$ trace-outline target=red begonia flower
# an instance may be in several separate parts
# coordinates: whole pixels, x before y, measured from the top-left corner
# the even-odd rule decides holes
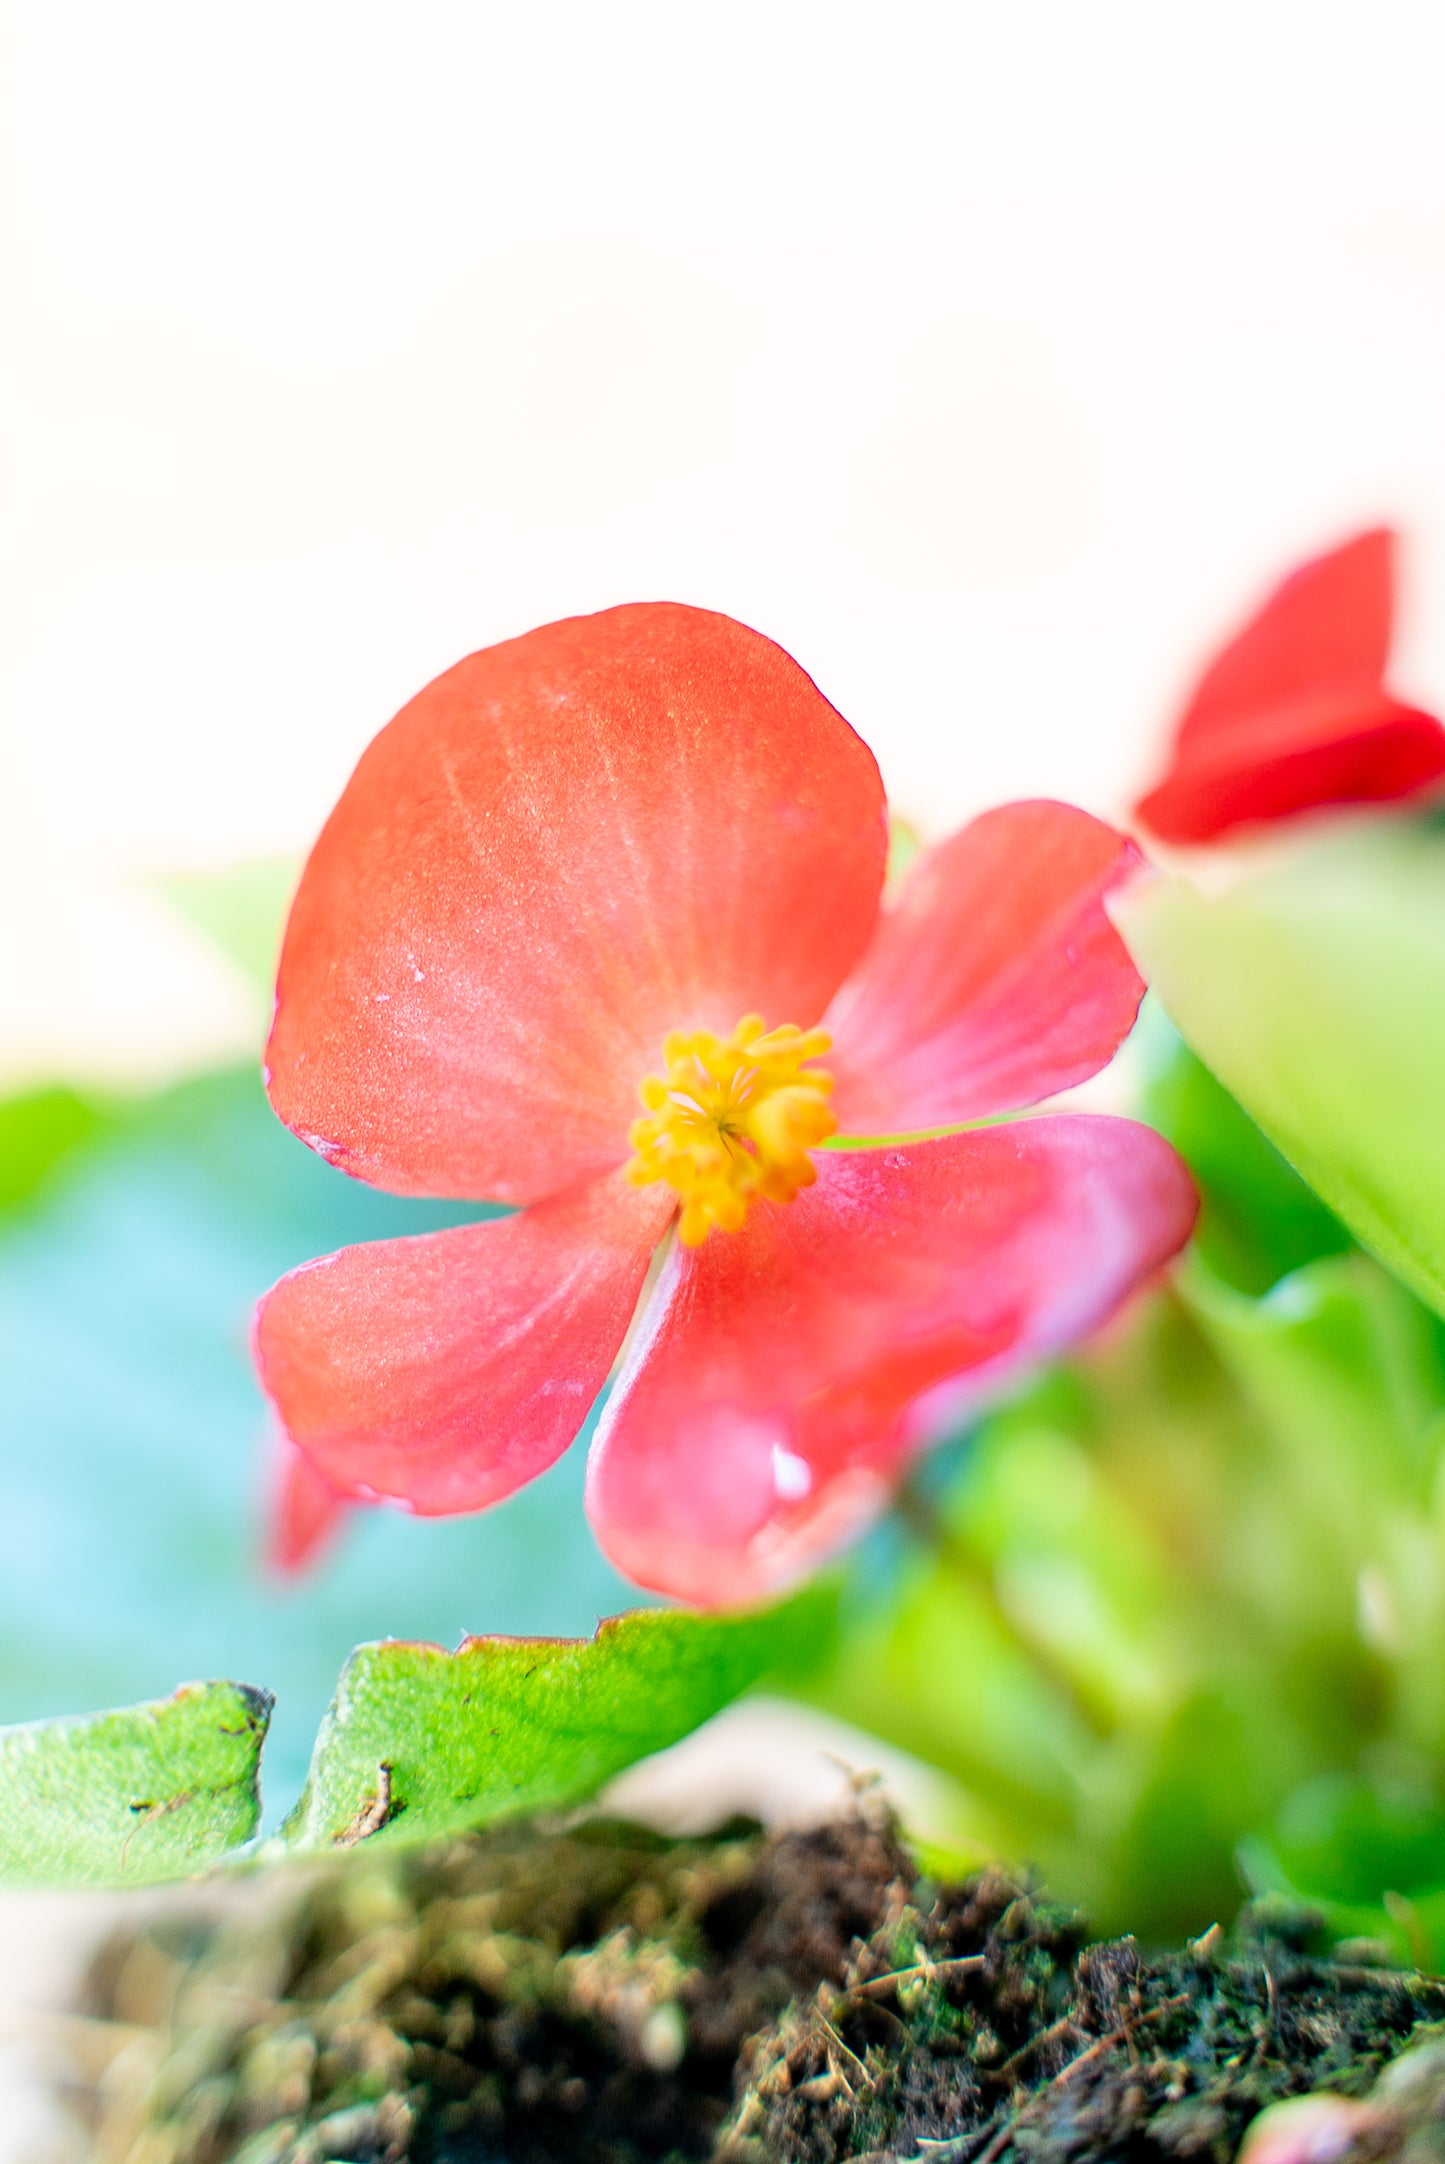
[[[1207,842],[1241,825],[1272,821],[1327,805],[1393,800],[1411,795],[1445,780],[1445,730],[1435,718],[1396,699],[1385,687],[1394,604],[1394,535],[1382,529],[1370,531],[1295,570],[1204,672],[1177,728],[1172,759],[1165,777],[1135,806],[1138,819],[1163,840],[1183,844]]]
[[[437,1514],[485,1507],[546,1468],[576,1435],[618,1355],[658,1251],[663,1263],[594,1445],[588,1507],[603,1547],[637,1581],[702,1604],[756,1598],[796,1576],[875,1513],[907,1458],[981,1388],[1092,1327],[1184,1242],[1196,1207],[1188,1172],[1157,1135],[1128,1121],[1074,1115],[849,1149],[820,1148],[836,1130],[876,1138],[960,1126],[1050,1096],[1103,1066],[1131,1025],[1143,987],[1103,909],[1104,894],[1139,863],[1132,844],[1085,813],[1052,802],[1004,806],[922,858],[883,908],[884,796],[872,755],[789,656],[729,618],[652,604],[554,625],[469,658],[419,694],[367,751],[307,864],[285,938],[266,1080],[280,1117],[335,1165],[402,1192],[520,1202],[513,1217],[345,1250],[290,1273],[260,1304],[257,1359],[290,1439],[333,1491]]]
[[[272,1472],[273,1502],[269,1515],[266,1560],[273,1569],[288,1576],[310,1564],[330,1542],[350,1508],[347,1496],[281,1431],[277,1436]]]
[[[817,1181],[787,1210],[759,1211],[738,1236],[673,1248],[596,1433],[589,1470],[589,1512],[604,1546],[627,1573],[658,1589],[709,1602],[741,1600],[779,1582],[876,1513],[905,1459],[1026,1352],[1036,1358],[1063,1347],[1113,1311],[1138,1280],[1144,1253],[1154,1262],[1187,1232],[1193,1209],[1176,1157],[1161,1137],[1126,1120],[1078,1115],[1036,1117],[899,1146],[821,1153]]]

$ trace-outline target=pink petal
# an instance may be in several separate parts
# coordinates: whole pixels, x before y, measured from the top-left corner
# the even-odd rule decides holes
[[[470,657],[431,684],[385,728],[363,757],[308,862],[287,928],[267,1067],[272,1104],[291,1128],[350,1173],[400,1191],[527,1202],[622,1162],[642,1076],[657,1068],[668,1031],[705,1026],[726,1034],[746,1012],[761,1011],[770,1024],[812,1025],[867,942],[875,918],[885,851],[883,794],[873,756],[782,649],[728,618],[670,603],[563,621]]]
[[[401,1503],[427,1515],[475,1510],[497,1501],[540,1473],[564,1451],[583,1423],[621,1344],[673,1199],[661,1189],[635,1190],[614,1173],[506,1219],[346,1249],[289,1273],[262,1300],[256,1320],[257,1365],[288,1434],[324,1478],[346,1494]]]
[[[349,1499],[281,1432],[277,1439],[277,1458],[266,1554],[269,1565],[284,1576],[299,1574],[312,1564],[331,1541],[350,1511]]]
[[[1269,821],[1328,804],[1393,800],[1445,779],[1445,732],[1432,716],[1403,704],[1384,688],[1394,606],[1394,535],[1379,528],[1299,567],[1206,669],[1179,724],[1169,770],[1136,807],[1138,818],[1162,839],[1183,844],[1209,841],[1239,825]]]
[[[835,1045],[822,1064],[836,1077],[831,1105],[844,1134],[889,1135],[950,1125],[1028,1104],[1078,1083],[1105,1065],[1133,1024],[1144,986],[1103,908],[1103,897],[1139,864],[1138,851],[1124,837],[1084,812],[1058,802],[1011,803],[981,817],[921,858],[880,920],[867,954],[824,1018]]]
[[[895,1148],[820,1152],[818,1183],[785,1207],[756,1209],[741,1232],[672,1253],[596,1434],[589,1470],[588,1511],[603,1548],[639,1584],[706,1606],[754,1600],[777,1590],[848,1539],[882,1507],[908,1456],[1023,1364],[1059,1350],[1099,1324],[1188,1238],[1197,1202],[1185,1165],[1156,1133],[1126,1120],[1073,1116],[1037,1118]]]

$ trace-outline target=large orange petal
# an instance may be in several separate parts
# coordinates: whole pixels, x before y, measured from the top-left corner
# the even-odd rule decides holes
[[[1274,820],[1327,804],[1385,801],[1408,796],[1445,778],[1445,732],[1433,717],[1398,700],[1384,688],[1394,608],[1394,535],[1377,528],[1304,565],[1287,578],[1205,671],[1178,726],[1170,768],[1136,806],[1138,818],[1162,839],[1184,844],[1206,842],[1240,825]]]
[[[258,1366],[287,1434],[334,1490],[368,1499],[397,1501],[427,1515],[475,1510],[497,1501],[546,1469],[578,1433],[620,1347],[673,1198],[660,1189],[637,1191],[616,1173],[506,1219],[351,1247],[290,1272],[262,1300],[255,1325]]]
[[[919,859],[879,921],[869,951],[824,1018],[835,1043],[824,1064],[836,1079],[831,1105],[844,1134],[889,1135],[944,1126],[1027,1105],[1081,1081],[1106,1064],[1132,1025],[1145,987],[1103,908],[1103,896],[1140,863],[1133,844],[1091,815],[1059,802],[1012,803],[989,812]]]
[[[1093,1328],[1186,1240],[1196,1211],[1194,1188],[1184,1164],[1155,1132],[1122,1119],[1047,1116],[890,1149],[820,1152],[818,1182],[788,1206],[757,1208],[741,1232],[672,1253],[597,1430],[589,1469],[588,1510],[605,1552],[638,1583],[705,1606],[753,1600],[776,1590],[849,1538],[881,1508],[908,1457],[1020,1365],[1052,1353]]]
[[[725,616],[659,603],[561,622],[470,657],[431,684],[384,729],[363,757],[307,864],[285,937],[267,1071],[272,1104],[295,1132],[351,1173],[399,1191],[526,1202],[620,1163],[641,1077],[656,1068],[667,1031],[704,1025],[725,1034],[748,1011],[771,1023],[813,1024],[869,939],[886,852],[882,786],[870,752],[782,649]]]

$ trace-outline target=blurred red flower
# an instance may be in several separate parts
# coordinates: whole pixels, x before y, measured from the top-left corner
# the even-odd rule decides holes
[[[858,1148],[818,1148],[832,1134],[895,1138],[982,1119],[1066,1089],[1106,1063],[1132,1023],[1143,987],[1103,909],[1103,895],[1139,861],[1130,842],[1080,811],[1048,801],[1004,806],[925,854],[881,909],[887,831],[882,783],[868,749],[785,652],[728,618],[675,605],[642,605],[550,626],[467,659],[426,688],[370,745],[303,874],[285,939],[266,1082],[281,1119],[337,1166],[395,1191],[518,1203],[508,1218],[345,1250],[289,1274],[260,1304],[255,1342],[265,1386],[322,1488],[292,1481],[294,1532],[327,1489],[440,1514],[490,1505],[548,1467],[575,1437],[617,1357],[660,1245],[659,1266],[592,1444],[587,1507],[602,1546],[635,1581],[704,1605],[760,1597],[796,1577],[879,1510],[910,1453],[1020,1361],[1048,1353],[1094,1326],[1188,1237],[1196,1199],[1184,1165],[1154,1132],[1120,1118],[1052,1116]]]
[[[271,1568],[285,1576],[300,1571],[320,1554],[348,1514],[348,1497],[282,1431],[272,1439],[266,1561]]]
[[[1384,686],[1394,610],[1394,534],[1378,528],[1296,569],[1205,670],[1178,725],[1169,770],[1136,805],[1136,817],[1162,840],[1180,844],[1205,843],[1244,824],[1273,821],[1323,806],[1399,799],[1445,779],[1445,731],[1431,715],[1398,701]]]

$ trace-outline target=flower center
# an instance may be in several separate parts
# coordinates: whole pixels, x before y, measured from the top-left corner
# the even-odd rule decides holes
[[[712,1229],[738,1231],[755,1199],[786,1203],[817,1177],[808,1152],[833,1133],[837,1124],[828,1106],[833,1077],[804,1065],[829,1050],[829,1033],[787,1025],[768,1031],[761,1015],[747,1015],[725,1040],[706,1030],[670,1033],[663,1046],[664,1075],[648,1074],[638,1088],[645,1115],[634,1122],[628,1136],[635,1154],[626,1171],[635,1186],[665,1180],[680,1196],[679,1238],[688,1246],[700,1245]]]

